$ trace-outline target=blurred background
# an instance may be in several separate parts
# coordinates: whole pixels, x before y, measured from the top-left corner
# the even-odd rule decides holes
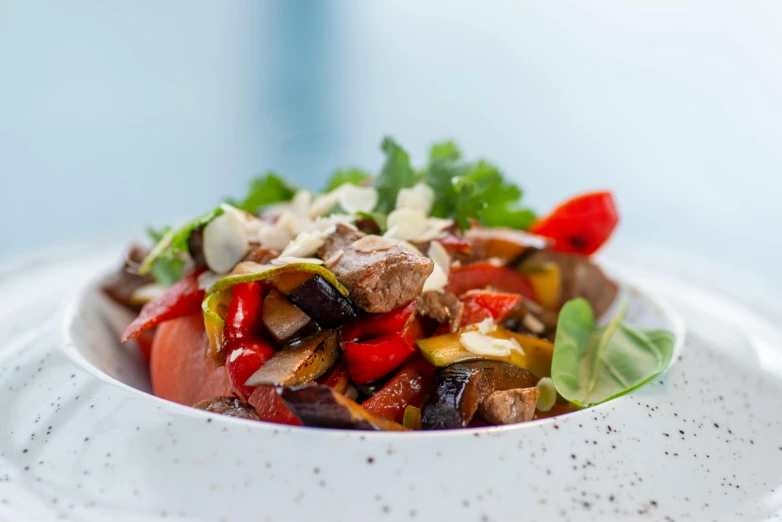
[[[492,159],[526,189],[526,201],[541,212],[578,191],[607,187],[616,190],[624,222],[611,248],[658,254],[658,259],[696,258],[782,290],[782,204],[782,3],[773,1],[527,2],[484,1],[292,2],[139,1],[131,3],[88,1],[53,2],[0,0],[0,262],[47,248],[133,238],[148,224],[161,225],[201,212],[227,194],[241,195],[250,176],[272,168],[313,189],[337,166],[380,167],[380,137],[389,133],[407,146],[415,161],[422,162],[428,143],[454,137],[468,154]]]

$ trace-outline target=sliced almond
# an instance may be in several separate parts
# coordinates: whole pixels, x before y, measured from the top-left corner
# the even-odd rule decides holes
[[[234,212],[227,212],[215,218],[204,228],[203,243],[203,250],[207,265],[213,272],[223,274],[229,272],[245,255],[249,248],[249,242],[245,230],[243,220]]]

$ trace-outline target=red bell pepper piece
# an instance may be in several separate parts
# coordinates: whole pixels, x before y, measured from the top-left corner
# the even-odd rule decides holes
[[[419,320],[415,319],[410,321],[402,332],[391,334],[369,341],[343,343],[343,349],[348,367],[348,371],[356,384],[365,384],[381,378],[400,366],[416,353],[415,341],[423,335],[423,329]]]
[[[233,296],[230,302],[226,317],[224,331],[224,339],[228,346],[237,341],[245,339],[258,339],[266,334],[261,318],[263,298],[261,285],[258,281],[236,284],[233,288]]]
[[[556,240],[551,249],[562,252],[577,253],[588,256],[597,251],[608,239],[617,226],[619,220],[617,208],[611,192],[605,191],[585,194],[571,199],[560,205],[548,216],[538,221],[532,225],[530,232]]]
[[[245,382],[275,353],[273,347],[266,342],[257,340],[251,340],[247,339],[234,343],[229,350],[225,362],[226,368],[233,393],[240,399],[246,401],[254,391],[254,387],[246,386]]]
[[[167,321],[177,318],[201,313],[201,306],[204,296],[204,291],[198,288],[198,277],[205,269],[198,269],[173,285],[162,295],[144,305],[139,315],[125,330],[121,339],[123,343],[131,339],[136,338],[144,331]]]
[[[401,332],[405,326],[415,309],[415,300],[387,313],[377,314],[365,314],[346,323],[342,328],[342,342],[348,342],[362,341],[364,340],[383,336],[389,334]]]
[[[497,322],[503,319],[521,300],[521,296],[517,294],[513,294],[483,291],[475,291],[466,292],[461,298],[464,308],[462,319],[462,325],[465,326],[477,323],[485,319],[490,318]]]
[[[376,393],[361,404],[365,410],[376,415],[401,423],[403,419],[405,408],[409,405],[420,407],[424,400],[436,367],[427,361],[421,355],[416,355]]]
[[[298,426],[302,426],[301,422],[288,408],[282,401],[276,391],[275,387],[266,385],[257,386],[249,398],[247,402],[253,406],[262,421],[280,424]]]
[[[340,393],[344,393],[350,383],[350,377],[347,366],[347,361],[343,356],[336,365],[325,374],[317,379],[317,383],[331,387]]]
[[[525,275],[511,268],[499,266],[484,262],[452,268],[449,277],[449,281],[446,290],[458,295],[474,289],[483,289],[490,286],[500,291],[505,292],[519,294],[535,301],[535,292],[533,286]]]

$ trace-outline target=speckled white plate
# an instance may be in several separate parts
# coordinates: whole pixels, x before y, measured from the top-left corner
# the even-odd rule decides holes
[[[764,520],[776,517],[782,507],[782,412],[777,403],[782,394],[782,335],[776,310],[756,313],[748,305],[670,277],[638,270],[639,263],[611,263],[610,270],[637,291],[630,294],[636,322],[680,328],[672,313],[649,295],[660,295],[683,317],[689,334],[676,364],[664,375],[630,395],[591,410],[514,427],[413,434],[367,433],[281,427],[222,417],[165,402],[138,391],[149,387],[141,363],[131,348],[119,348],[113,336],[127,318],[89,288],[97,276],[116,265],[118,249],[82,251],[45,256],[0,272],[0,520],[282,520],[470,520]]]

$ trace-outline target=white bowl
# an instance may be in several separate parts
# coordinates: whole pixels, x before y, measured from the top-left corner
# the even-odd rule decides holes
[[[631,292],[631,318],[645,326],[666,326],[683,339],[683,325],[671,308],[650,295],[649,282],[683,314],[690,334],[668,372],[631,394],[598,407],[555,418],[509,427],[399,434],[286,427],[223,417],[166,402],[143,392],[149,385],[142,362],[132,347],[117,345],[117,333],[130,318],[104,300],[90,283],[118,259],[111,254],[46,264],[11,283],[0,274],[1,305],[6,306],[0,330],[7,340],[0,352],[0,405],[7,414],[0,424],[0,483],[0,514],[39,521],[65,514],[76,520],[147,520],[159,518],[197,520],[591,520],[736,519],[761,519],[778,511],[782,500],[775,492],[782,483],[782,414],[776,404],[782,390],[781,366],[773,367],[773,350],[759,350],[779,342],[778,331],[730,301],[627,270],[617,270]],[[36,287],[36,297],[23,306],[13,307],[14,296]]]

